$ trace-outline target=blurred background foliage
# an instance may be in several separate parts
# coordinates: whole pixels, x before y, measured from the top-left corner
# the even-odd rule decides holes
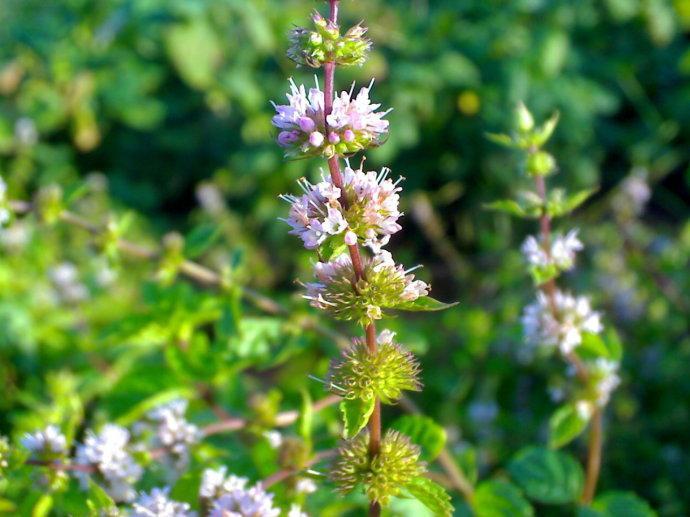
[[[461,301],[460,308],[435,316],[392,321],[402,340],[423,357],[426,389],[414,401],[449,430],[449,445],[459,456],[474,448],[481,477],[495,473],[520,446],[545,439],[545,424],[565,374],[554,361],[528,362],[520,352],[519,314],[533,293],[517,250],[530,225],[484,210],[482,204],[510,195],[522,182],[514,155],[488,142],[483,134],[510,126],[512,108],[522,99],[540,119],[558,109],[562,118],[550,148],[562,168],[554,182],[574,189],[600,186],[597,194],[574,218],[587,249],[576,272],[565,279],[574,290],[590,293],[625,340],[624,381],[607,415],[608,435],[602,487],[637,491],[665,516],[690,514],[690,435],[690,272],[690,45],[690,0],[372,0],[343,2],[342,13],[348,23],[365,19],[376,48],[365,67],[339,71],[337,81],[342,90],[376,77],[373,98],[393,108],[388,144],[366,156],[370,169],[386,165],[405,177],[405,230],[393,240],[394,249],[404,264],[422,263],[439,299]],[[0,433],[18,434],[44,421],[73,422],[73,428],[123,416],[145,398],[207,380],[230,408],[248,412],[247,394],[259,391],[298,405],[300,388],[320,393],[306,375],[323,373],[335,344],[295,329],[294,322],[310,314],[292,281],[309,277],[310,257],[276,220],[287,210],[276,194],[295,190],[295,178],[319,175],[319,160],[285,162],[273,140],[271,100],[282,100],[289,76],[311,83],[310,70],[296,70],[284,55],[287,31],[322,3],[292,0],[3,0],[0,16],[0,169],[14,199],[28,199],[39,189],[56,183],[73,196],[72,210],[102,224],[113,214],[135,213],[124,235],[149,246],[172,229],[204,242],[198,259],[227,273],[237,285],[248,285],[292,307],[289,319],[269,318],[233,297],[208,294],[184,283],[157,284],[149,264],[109,260],[87,235],[62,225],[45,228],[29,217],[2,231],[0,271]],[[69,289],[61,283],[70,264],[76,266]],[[333,414],[321,423],[333,432],[336,421]],[[201,404],[199,418],[210,418]]]

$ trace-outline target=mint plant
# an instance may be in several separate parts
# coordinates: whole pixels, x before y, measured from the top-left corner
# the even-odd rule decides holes
[[[490,207],[524,218],[537,220],[539,224],[539,235],[527,237],[521,248],[527,268],[537,289],[536,300],[524,308],[522,319],[525,345],[530,354],[557,355],[564,361],[573,380],[566,393],[565,401],[552,416],[549,423],[549,445],[556,449],[565,446],[589,428],[589,437],[585,479],[581,499],[582,504],[590,504],[594,498],[602,460],[604,411],[612,393],[620,382],[618,372],[622,355],[621,345],[614,331],[605,332],[600,313],[593,310],[588,297],[572,295],[556,283],[561,274],[574,268],[577,253],[584,248],[576,229],[557,234],[551,230],[554,219],[567,216],[588,198],[594,192],[590,190],[569,194],[560,189],[547,190],[546,179],[558,172],[556,159],[543,148],[556,128],[558,115],[554,115],[542,125],[536,125],[532,115],[522,103],[516,110],[516,130],[514,134],[490,134],[490,139],[521,153],[525,175],[533,182],[534,190],[520,192],[518,199],[493,202]]]
[[[392,311],[420,311],[444,309],[449,306],[429,297],[429,284],[415,278],[412,270],[396,263],[385,247],[393,234],[400,230],[398,205],[401,179],[393,180],[388,169],[365,171],[363,160],[357,169],[349,161],[357,153],[383,144],[389,130],[388,113],[370,99],[373,81],[354,96],[354,87],[335,95],[335,72],[337,67],[363,64],[371,46],[363,26],[357,25],[343,34],[338,22],[339,0],[329,0],[329,14],[327,18],[317,12],[312,16],[313,28],[296,28],[291,32],[288,56],[300,65],[323,69],[324,91],[317,82],[309,90],[291,80],[287,105],[274,104],[276,112],[272,122],[279,130],[277,141],[289,159],[322,157],[327,159],[329,175],[316,184],[300,179],[301,196],[283,195],[291,207],[286,221],[308,250],[315,250],[314,281],[305,284],[307,301],[336,319],[355,322],[363,329],[365,337],[356,339],[332,365],[326,384],[333,393],[342,397],[343,435],[345,439],[331,473],[331,478],[340,492],[347,493],[361,487],[369,499],[369,515],[377,516],[392,497],[403,494],[417,498],[437,514],[449,515],[453,510],[443,489],[424,475],[426,465],[419,459],[420,449],[401,433],[392,430],[382,433],[381,404],[395,404],[405,391],[420,391],[419,366],[412,354],[395,341],[395,335],[389,331],[377,332],[376,323]]]

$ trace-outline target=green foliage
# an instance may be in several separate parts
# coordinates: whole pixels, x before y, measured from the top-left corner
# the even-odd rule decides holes
[[[507,517],[511,516],[530,517],[534,515],[534,511],[530,504],[523,496],[519,488],[507,481],[499,480],[491,480],[481,483],[477,488],[472,503],[475,514],[479,517]]]
[[[453,513],[453,506],[451,505],[450,498],[445,489],[430,479],[425,477],[416,477],[405,486],[405,491],[422,503],[437,516],[451,516]]]
[[[552,448],[559,448],[565,446],[580,435],[586,428],[589,420],[581,414],[575,404],[570,403],[562,406],[554,412],[549,421],[549,446]]]
[[[535,447],[529,447],[518,452],[508,465],[508,470],[512,478],[523,490],[527,497],[538,502],[549,504],[563,504],[575,502],[580,496],[583,488],[584,476],[581,466],[576,460],[566,453]]]
[[[613,491],[606,492],[597,497],[590,507],[582,507],[578,509],[578,517],[655,517],[657,514],[646,502],[634,494],[629,492],[623,492]]]
[[[426,461],[431,461],[435,459],[445,446],[447,438],[445,430],[431,418],[421,415],[404,415],[393,422],[390,427],[397,430],[409,438],[411,442],[417,445],[421,448],[421,458]]]
[[[343,438],[350,439],[355,437],[366,425],[375,407],[375,398],[364,399],[356,398],[354,399],[345,399],[340,402],[340,408],[343,419]]]

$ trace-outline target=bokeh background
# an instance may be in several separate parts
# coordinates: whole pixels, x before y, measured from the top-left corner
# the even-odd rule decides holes
[[[485,210],[482,205],[527,186],[513,154],[487,141],[484,133],[509,129],[513,107],[522,99],[541,120],[557,109],[562,119],[548,149],[559,159],[560,172],[551,183],[573,189],[599,187],[597,194],[564,225],[578,227],[587,248],[576,270],[564,279],[573,291],[590,293],[625,343],[623,380],[606,416],[607,441],[601,487],[636,491],[666,517],[690,514],[690,270],[690,85],[690,0],[372,0],[342,2],[343,23],[365,20],[376,46],[365,67],[338,71],[337,83],[343,90],[377,77],[372,97],[393,109],[389,142],[367,155],[367,167],[387,166],[404,177],[404,230],[393,239],[393,251],[405,265],[425,264],[421,277],[432,282],[436,298],[461,301],[459,308],[440,314],[393,321],[391,325],[423,361],[426,389],[413,400],[448,429],[453,451],[475,450],[480,477],[496,472],[515,449],[546,438],[546,423],[566,374],[557,360],[531,361],[521,351],[520,311],[534,294],[517,249],[533,225]],[[285,303],[298,315],[312,314],[299,297],[295,278],[308,279],[311,258],[278,220],[288,208],[276,195],[294,191],[296,178],[319,176],[319,160],[285,162],[273,140],[271,100],[282,101],[289,77],[311,83],[312,71],[297,69],[285,58],[286,33],[323,3],[303,0],[3,0],[0,10],[0,169],[14,199],[29,199],[40,189],[57,183],[74,200],[70,208],[99,223],[112,214],[134,214],[125,236],[152,245],[170,230],[186,234],[197,228],[215,227],[213,243],[199,259],[215,268],[231,267],[233,280]],[[188,283],[158,286],[149,265],[128,261],[109,263],[85,234],[60,224],[46,229],[28,217],[0,232],[0,434],[18,434],[44,419],[90,421],[121,416],[139,402],[180,384],[179,366],[166,350],[168,342],[206,332],[215,318],[198,312],[208,298]],[[252,335],[214,345],[234,369],[264,372],[251,378],[214,372],[213,383],[226,403],[242,411],[246,393],[277,387],[288,404],[308,384],[307,374],[323,371],[336,346],[314,335],[282,338],[282,330],[247,305],[244,315]],[[97,377],[109,364],[118,366],[109,385]],[[72,264],[76,270],[67,289],[61,283]]]

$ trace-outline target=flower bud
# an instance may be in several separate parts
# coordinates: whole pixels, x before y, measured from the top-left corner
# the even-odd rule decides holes
[[[348,246],[353,246],[357,244],[357,236],[354,232],[350,231],[345,232],[344,241]]]
[[[306,133],[310,133],[315,130],[316,125],[313,119],[308,117],[301,117],[298,123],[301,130]]]
[[[317,131],[314,132],[312,132],[309,136],[309,143],[314,147],[319,147],[323,144],[324,140],[324,135]]]
[[[344,141],[349,143],[354,141],[356,137],[356,136],[353,130],[347,129],[343,134],[343,139]]]
[[[338,134],[334,132],[330,132],[332,133],[329,133],[328,139],[331,144],[337,144],[340,142],[340,138]]]
[[[528,132],[532,130],[534,126],[534,120],[532,115],[526,107],[524,103],[520,102],[517,107],[516,112],[516,119],[518,128],[520,132]]]
[[[544,151],[536,151],[538,152],[528,154],[526,169],[529,176],[547,176],[556,170],[556,162],[552,155]]]

